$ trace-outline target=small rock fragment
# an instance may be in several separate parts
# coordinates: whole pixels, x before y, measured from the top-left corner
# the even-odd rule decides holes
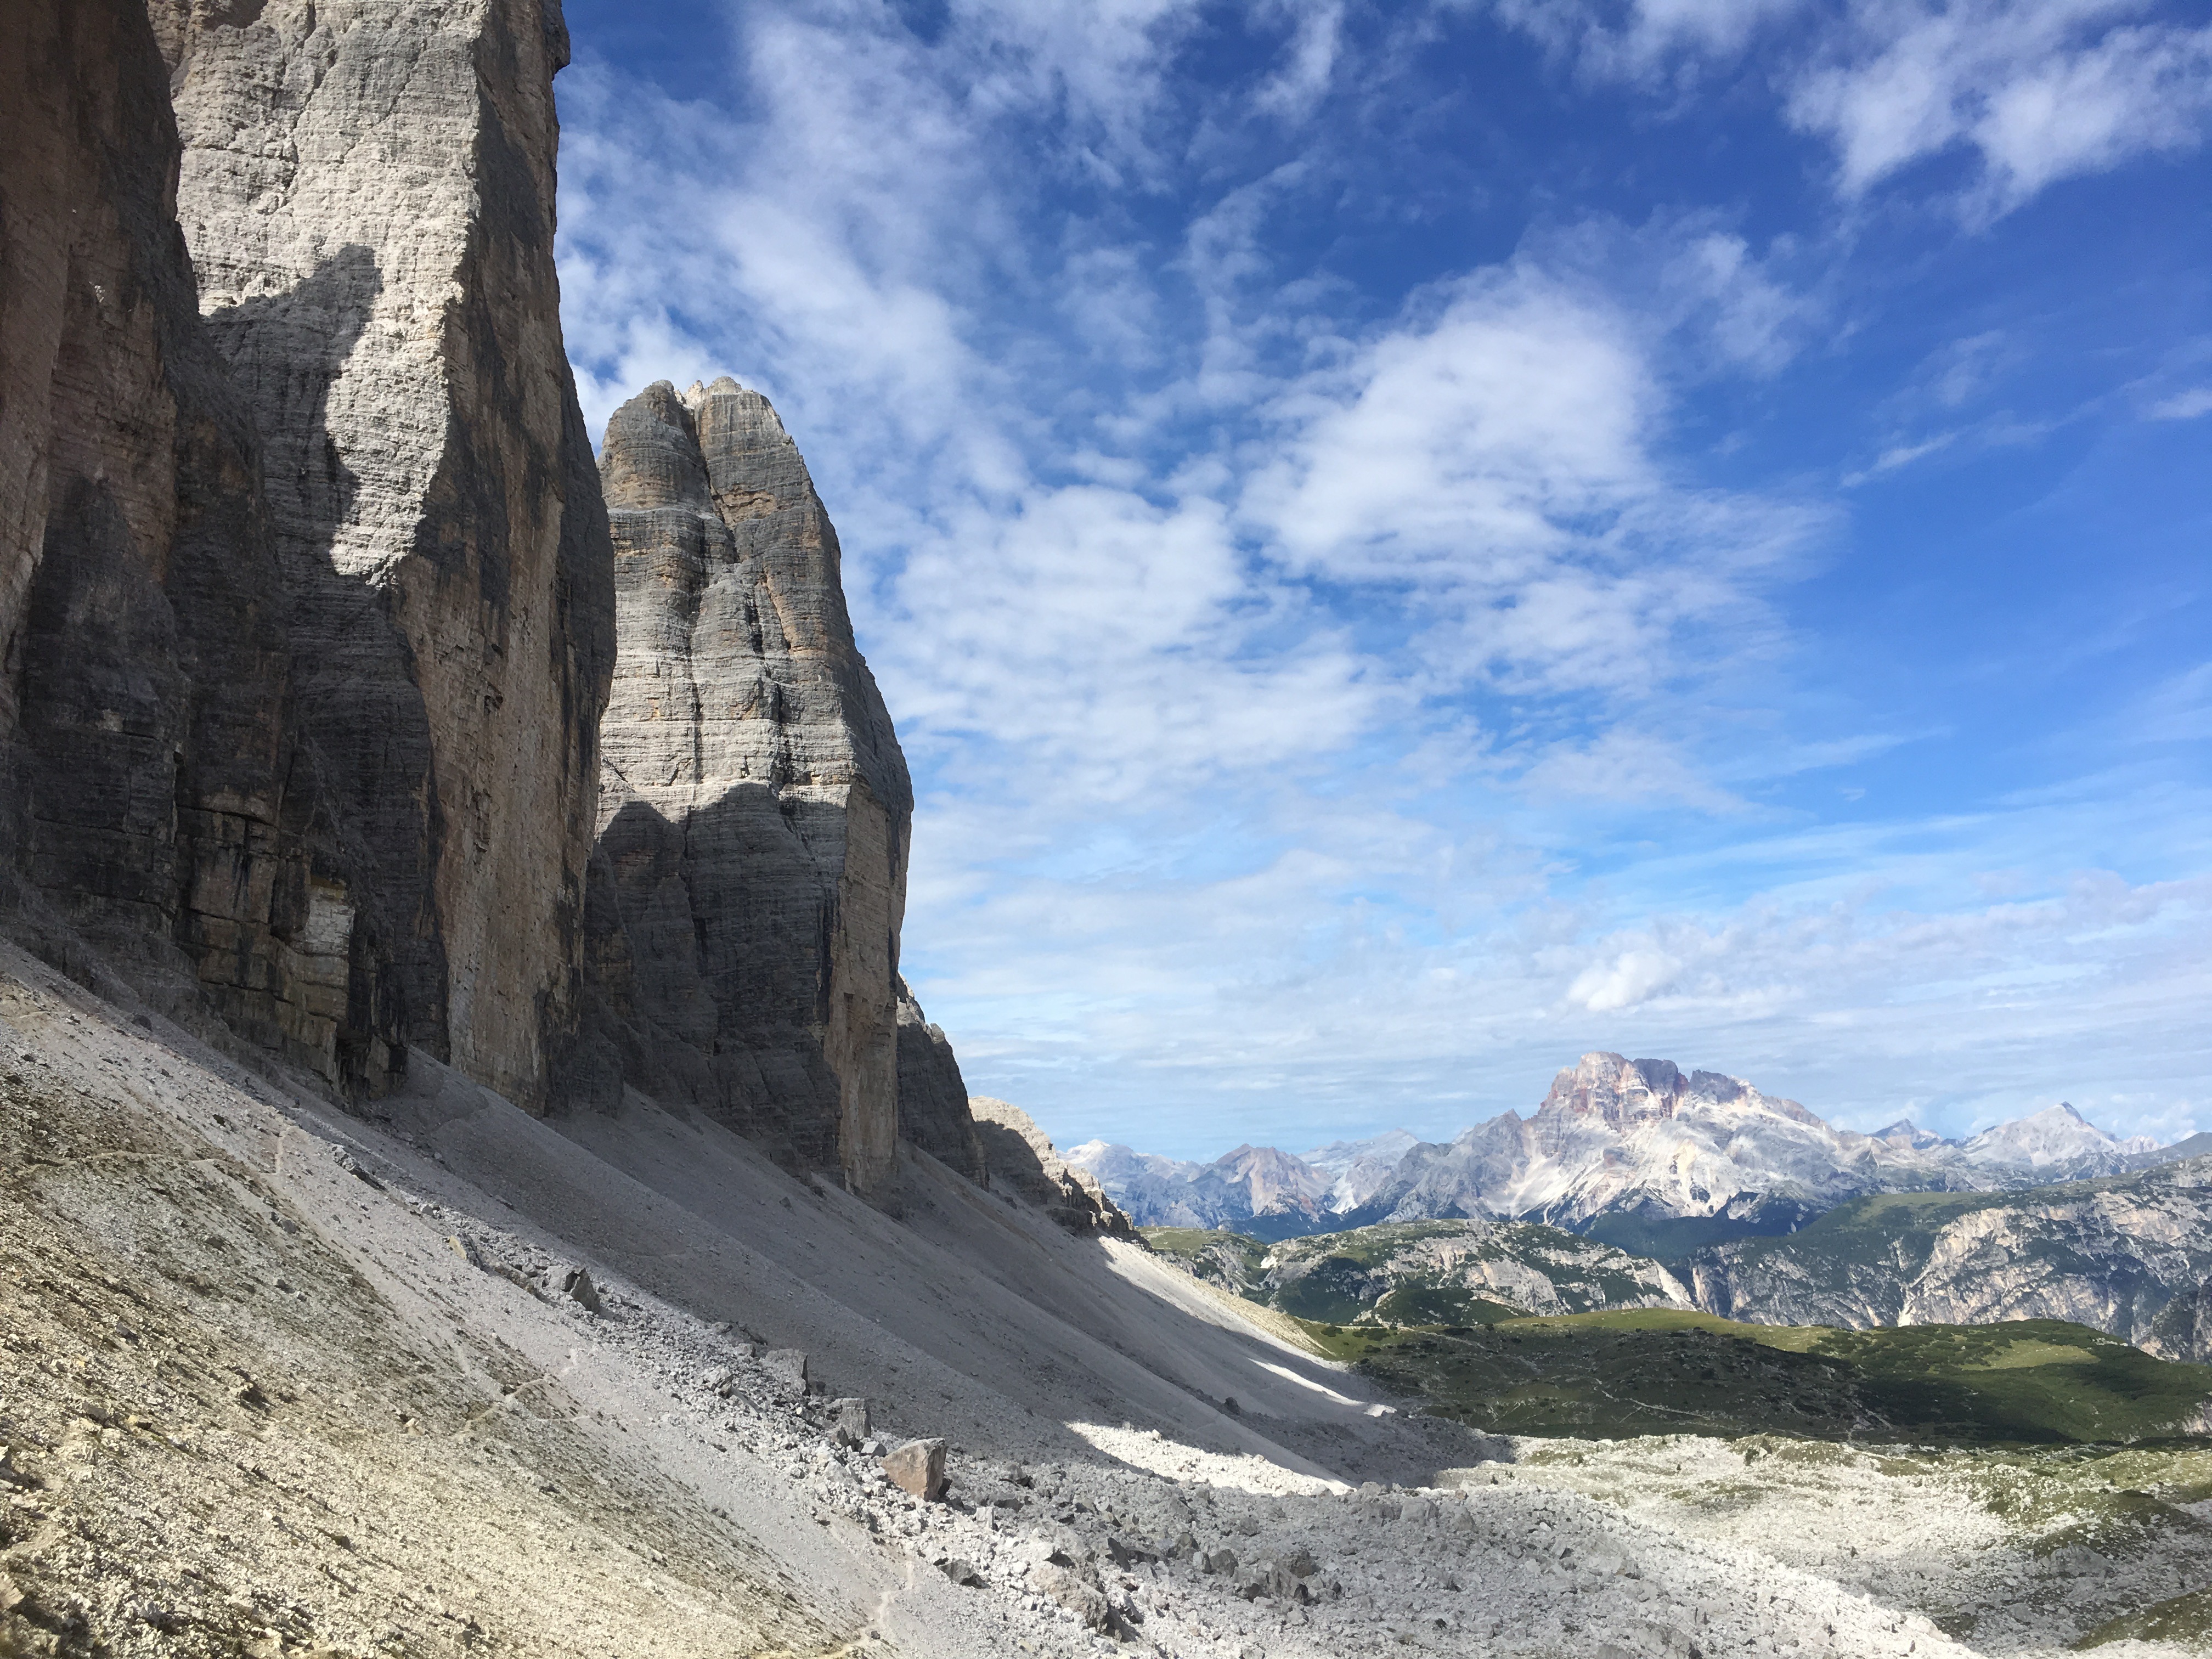
[[[868,1401],[864,1398],[842,1398],[830,1402],[834,1419],[831,1427],[831,1438],[842,1446],[850,1448],[862,1446],[872,1436],[872,1423]]]
[[[940,1500],[945,1489],[945,1441],[940,1437],[907,1441],[884,1458],[883,1468],[887,1477],[902,1490],[926,1501]]]
[[[599,1294],[586,1267],[580,1264],[573,1264],[563,1267],[556,1267],[554,1272],[554,1282],[558,1291],[595,1315],[604,1310]]]
[[[981,1574],[971,1563],[963,1559],[953,1558],[939,1563],[940,1570],[954,1584],[963,1587],[981,1587],[985,1582]]]
[[[760,1364],[770,1380],[786,1392],[805,1393],[810,1383],[808,1357],[803,1351],[793,1349],[770,1350],[761,1357]]]

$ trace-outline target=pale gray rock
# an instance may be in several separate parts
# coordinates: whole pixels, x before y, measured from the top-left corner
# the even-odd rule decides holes
[[[619,651],[603,731],[605,758],[590,921],[594,1017],[629,1081],[649,1095],[696,1103],[801,1166],[841,1169],[851,1191],[887,1198],[896,1152],[899,1065],[897,958],[912,792],[889,717],[854,641],[842,592],[837,538],[796,447],[766,399],[726,378],[682,395],[664,381],[625,404],[610,423],[601,463],[617,551]]]
[[[1408,1152],[1419,1144],[1418,1137],[1400,1128],[1357,1142],[1335,1142],[1301,1155],[1303,1163],[1334,1178],[1334,1183],[1324,1201],[1326,1209],[1340,1214],[1364,1205],[1387,1182]]]
[[[597,478],[562,344],[552,243],[556,125],[550,81],[568,55],[556,0],[151,0],[169,64],[184,149],[177,200],[210,328],[249,405],[263,447],[294,678],[327,809],[351,856],[316,872],[306,932],[331,968],[337,1015],[324,1066],[368,1096],[392,1088],[414,1047],[538,1110],[555,1099],[579,1030],[583,883],[595,824],[598,723],[612,661],[611,566]]]
[[[1095,1139],[1072,1148],[1064,1155],[1067,1164],[1085,1170],[1139,1224],[1234,1230],[1255,1237],[1273,1238],[1310,1233],[1335,1224],[1330,1199],[1341,1183],[1336,1177],[1278,1149],[1245,1145],[1206,1165],[1140,1153],[1123,1146]]]
[[[2141,1343],[2147,1350],[2166,1358],[2203,1364],[2212,1364],[2212,1277],[2208,1277],[2195,1287],[2175,1295],[2158,1314]]]
[[[2212,1275],[2212,1158],[2200,1158],[2130,1176],[2002,1194],[1960,1194],[1927,1209],[1856,1222],[1848,1210],[1816,1231],[1790,1237],[1747,1240],[1700,1253],[1692,1262],[1696,1302],[1710,1310],[1750,1322],[1860,1327],[2059,1318],[2094,1327],[2170,1358],[2203,1361],[2202,1286]]]
[[[832,1434],[841,1445],[860,1446],[872,1437],[872,1429],[870,1405],[866,1399],[854,1397],[832,1401],[829,1407],[833,1414]]]
[[[769,1350],[761,1357],[762,1369],[773,1382],[789,1392],[803,1395],[807,1390],[810,1380],[809,1357],[803,1350]]]
[[[1024,1111],[1000,1099],[971,1096],[969,1104],[994,1188],[1008,1191],[1046,1212],[1057,1224],[1078,1234],[1099,1233],[1127,1238],[1136,1236],[1130,1221],[1089,1172],[1062,1159],[1049,1139]]]

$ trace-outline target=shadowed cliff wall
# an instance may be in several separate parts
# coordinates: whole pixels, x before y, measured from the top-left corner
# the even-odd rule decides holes
[[[556,1099],[580,1028],[583,875],[594,829],[598,724],[613,659],[610,554],[593,462],[562,347],[553,254],[556,119],[550,82],[568,50],[556,0],[153,0],[184,143],[179,204],[211,332],[246,400],[262,445],[301,720],[319,756],[329,809],[359,847],[357,878],[329,912],[328,927],[346,939],[349,1080],[371,1096],[387,1086],[413,1045],[536,1109]]]
[[[337,829],[317,813],[314,769],[295,720],[284,611],[254,424],[208,338],[174,210],[180,151],[162,61],[137,0],[25,0],[9,6],[8,51],[0,53],[0,808],[14,925],[55,955],[79,950],[72,927],[161,1000],[190,1000],[195,985],[245,1038],[330,1076],[345,1024],[346,942],[329,924],[347,881]]]

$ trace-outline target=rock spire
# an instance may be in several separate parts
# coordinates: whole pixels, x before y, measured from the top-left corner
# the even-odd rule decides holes
[[[591,916],[591,969],[598,1024],[628,1081],[655,1097],[695,1103],[801,1164],[840,1169],[854,1192],[887,1194],[895,1159],[899,1066],[898,956],[912,799],[908,774],[880,695],[855,644],[842,587],[838,540],[797,449],[766,398],[726,378],[682,392],[661,382],[626,404],[610,422],[600,464],[616,550],[619,645],[611,697],[602,728],[605,760]]]

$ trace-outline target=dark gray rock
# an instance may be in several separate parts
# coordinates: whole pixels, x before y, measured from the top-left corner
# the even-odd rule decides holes
[[[663,382],[627,404],[610,422],[601,464],[617,556],[620,654],[603,731],[606,758],[588,923],[594,1022],[628,1081],[651,1096],[697,1105],[799,1167],[839,1169],[854,1192],[889,1196],[897,1132],[897,951],[904,893],[911,788],[887,712],[855,642],[842,594],[837,538],[797,450],[766,399],[726,379],[682,395]]]
[[[166,1006],[199,993],[256,1046],[329,1075],[345,1022],[347,963],[327,895],[345,878],[337,840],[318,812],[314,760],[303,745],[257,430],[201,320],[195,281],[175,220],[179,146],[163,65],[143,8],[134,0],[32,0],[10,9],[8,51],[0,54],[0,834],[6,853],[5,899],[18,933],[84,976],[71,927]]]
[[[988,1185],[987,1160],[965,1084],[950,1041],[941,1028],[929,1022],[902,977],[897,986],[897,1109],[900,1136],[971,1180]]]

